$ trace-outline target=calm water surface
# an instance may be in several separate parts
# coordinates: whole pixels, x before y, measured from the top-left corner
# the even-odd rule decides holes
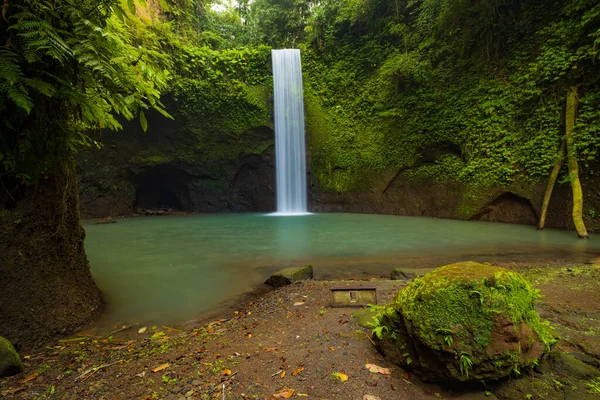
[[[307,262],[313,264],[317,278],[389,274],[390,269],[397,266],[432,267],[459,260],[493,261],[534,260],[561,258],[583,261],[600,252],[600,239],[595,236],[588,240],[577,239],[575,233],[555,230],[536,231],[534,227],[495,223],[471,222],[426,218],[359,214],[315,214],[303,216],[273,216],[261,214],[222,214],[190,216],[138,218],[120,220],[115,224],[101,225],[85,224],[87,235],[85,244],[93,274],[105,298],[107,309],[102,319],[106,324],[147,322],[174,323],[194,318],[221,305],[265,280],[274,270]]]

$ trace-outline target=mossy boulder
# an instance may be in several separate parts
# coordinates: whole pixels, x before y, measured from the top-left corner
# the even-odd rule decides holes
[[[413,281],[396,295],[395,299],[378,314],[374,334],[383,353],[391,360],[414,370],[427,380],[451,382],[486,381],[499,379],[537,364],[541,356],[550,350],[557,340],[549,323],[541,321],[533,305],[539,294],[524,277],[517,273],[498,267],[472,262],[461,262],[439,268]]]
[[[297,267],[287,268],[274,273],[271,277],[267,279],[265,283],[270,286],[279,287],[310,279],[312,279],[313,275],[313,267],[310,265],[306,265],[302,267]]]
[[[0,337],[0,378],[15,375],[23,371],[23,365],[18,354],[12,345],[6,338]]]

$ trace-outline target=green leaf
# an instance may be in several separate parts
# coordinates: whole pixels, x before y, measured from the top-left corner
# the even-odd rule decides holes
[[[128,0],[128,6],[131,12],[131,13],[135,14],[136,10],[135,5],[135,1],[133,0]]]
[[[148,128],[148,124],[144,113],[143,110],[140,110],[140,123],[142,128],[144,132],[146,132]]]

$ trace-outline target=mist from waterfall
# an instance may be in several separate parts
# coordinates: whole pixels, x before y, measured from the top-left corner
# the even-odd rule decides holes
[[[300,50],[296,49],[284,49],[280,50],[272,50],[272,58],[274,89],[276,164],[277,215],[301,215],[307,213],[306,175],[306,163],[304,119],[303,89]]]

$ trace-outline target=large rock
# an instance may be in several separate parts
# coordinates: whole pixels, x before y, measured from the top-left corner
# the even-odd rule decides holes
[[[18,354],[12,345],[6,338],[0,337],[0,378],[15,375],[23,371],[23,365],[20,359]]]
[[[379,313],[374,334],[383,353],[391,360],[414,370],[427,380],[455,382],[496,380],[537,364],[539,358],[557,342],[552,329],[547,322],[542,322],[534,308],[537,292],[526,279],[519,274],[502,268],[470,262],[462,262],[438,268],[421,278],[417,278],[397,294],[394,300]]]
[[[390,280],[409,280],[413,279],[418,276],[417,275],[417,274],[414,270],[405,268],[396,268],[391,271],[390,276]]]
[[[303,267],[297,267],[287,268],[279,271],[274,274],[264,282],[271,286],[278,287],[288,285],[305,280],[312,279],[313,275],[313,267],[310,265],[306,265]]]

